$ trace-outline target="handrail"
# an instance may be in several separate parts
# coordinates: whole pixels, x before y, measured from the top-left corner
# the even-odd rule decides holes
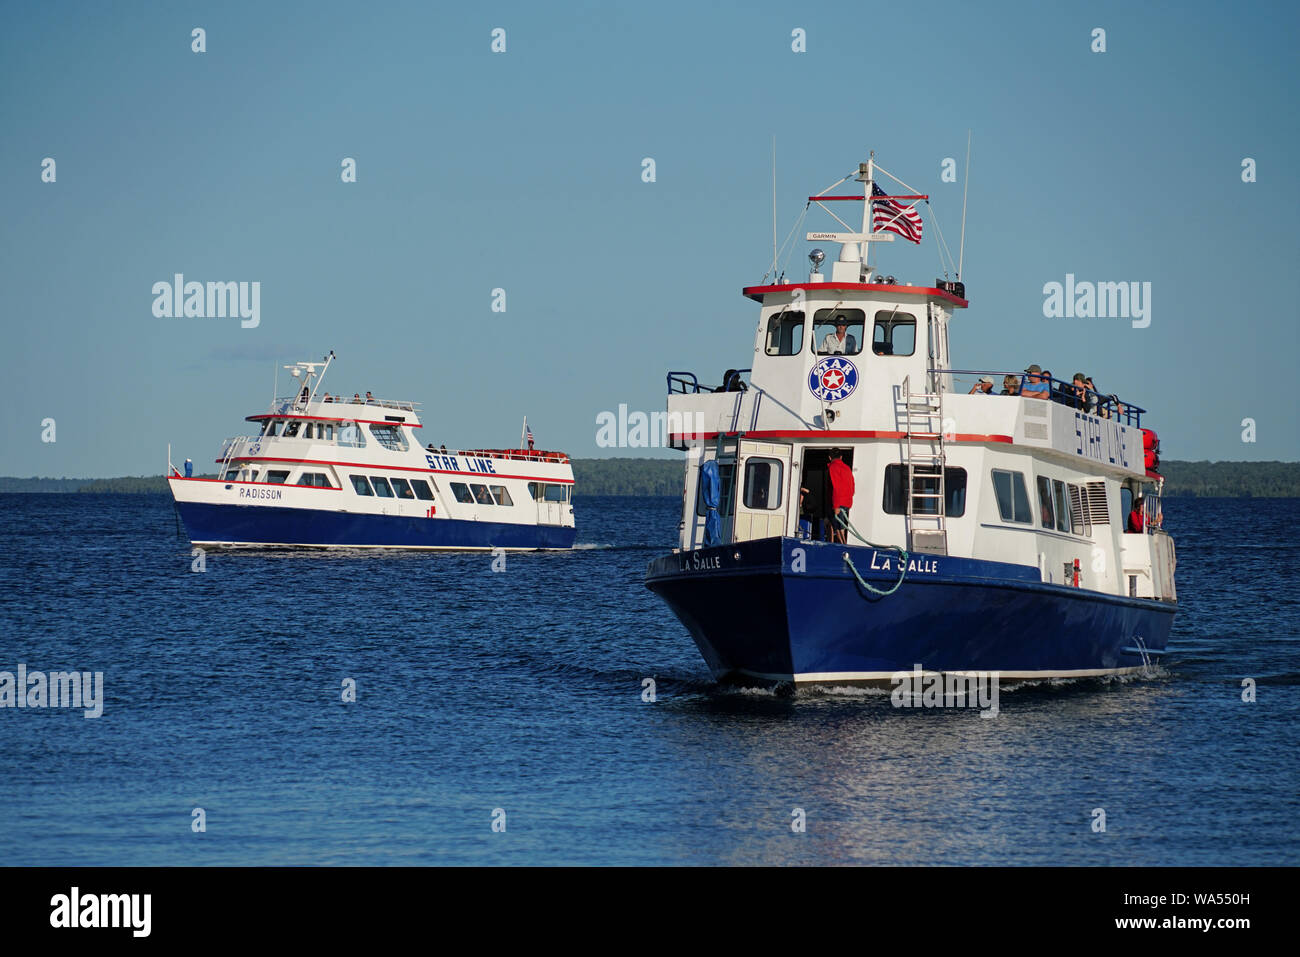
[[[1141,415],[1149,411],[1123,400],[1114,394],[1107,395],[1091,390],[1085,390],[1085,394],[1095,397],[1097,409],[1093,414],[1106,418],[1122,419],[1128,424],[1141,428]],[[1068,405],[1074,405],[1078,396],[1071,382],[1040,374],[1040,379],[1049,383],[1049,400]],[[937,374],[984,376],[998,377],[1015,376],[1019,381],[1022,390],[1029,374],[1020,371],[936,369]]]
[[[753,371],[749,368],[725,370],[730,374],[725,382],[717,386],[701,384],[694,373],[683,371],[671,371],[667,374],[668,394],[690,394],[744,391],[748,387],[741,377]],[[732,388],[733,385],[740,388]]]

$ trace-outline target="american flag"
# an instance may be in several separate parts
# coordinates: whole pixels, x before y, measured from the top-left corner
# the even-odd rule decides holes
[[[534,437],[530,427],[526,427],[526,440],[530,443],[534,442]]]
[[[920,215],[913,208],[904,206],[897,201],[889,198],[879,199],[874,198],[887,195],[877,183],[873,183],[872,216],[872,231],[891,231],[914,243],[920,244],[923,225]]]

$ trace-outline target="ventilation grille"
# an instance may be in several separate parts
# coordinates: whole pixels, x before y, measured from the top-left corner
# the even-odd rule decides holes
[[[1048,427],[1046,423],[1028,422],[1027,420],[1024,424],[1024,433],[1026,439],[1031,439],[1046,440],[1049,438]]]
[[[1104,525],[1109,524],[1109,511],[1105,483],[1101,481],[1087,482],[1084,488],[1084,500],[1089,523],[1093,525]]]

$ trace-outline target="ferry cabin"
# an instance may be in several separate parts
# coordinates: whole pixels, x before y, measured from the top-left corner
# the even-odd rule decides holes
[[[826,470],[831,449],[841,450],[857,484],[849,518],[859,534],[870,542],[905,547],[913,556],[908,578],[924,578],[927,555],[951,555],[1037,567],[1042,581],[1124,596],[1175,600],[1173,540],[1159,528],[1159,477],[1147,469],[1139,409],[1129,405],[1112,407],[1108,418],[1047,399],[967,393],[978,376],[992,374],[998,391],[1006,371],[955,370],[949,358],[948,324],[966,304],[962,289],[867,281],[854,248],[846,250],[829,281],[815,272],[807,283],[749,287],[743,293],[760,304],[750,373],[708,386],[691,373],[669,373],[668,423],[673,444],[688,451],[680,540],[682,552],[704,548],[706,509],[699,481],[701,464],[714,458],[721,474],[721,543],[801,535],[801,489],[805,511],[829,513]],[[1143,494],[1148,521],[1143,534],[1126,533],[1126,519],[1134,494]],[[1018,378],[1027,358],[1010,364]]]
[[[215,480],[170,476],[177,503],[196,543],[393,545],[397,547],[502,548],[570,547],[573,538],[572,471],[567,454],[519,449],[453,450],[422,445],[417,403],[379,399],[347,399],[303,394],[275,400],[269,411],[247,417],[257,431],[224,441]],[[244,512],[240,521],[231,521],[228,505],[259,506],[305,517],[292,533],[294,541],[268,541],[255,513]],[[348,514],[343,540],[317,540],[330,523],[323,520],[322,512]],[[383,519],[426,520],[413,523],[388,522]],[[363,528],[367,517],[381,520]],[[272,524],[266,514],[261,525]]]

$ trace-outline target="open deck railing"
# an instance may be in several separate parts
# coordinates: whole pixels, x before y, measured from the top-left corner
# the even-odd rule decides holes
[[[729,370],[723,375],[726,381],[716,386],[701,384],[694,373],[681,371],[667,373],[668,394],[689,394],[740,391],[748,385],[742,377],[752,372],[750,368]]]
[[[394,400],[374,398],[367,401],[364,397],[358,399],[330,393],[329,404],[356,405],[378,407],[414,413],[419,413],[421,403],[402,400]],[[273,411],[278,414],[306,409],[306,404],[300,394],[294,396],[280,397],[274,400]],[[324,393],[320,393],[314,401],[319,404],[325,404]]]
[[[1141,428],[1141,417],[1147,410],[1122,400],[1115,394],[1108,395],[1092,390],[1083,390],[1082,394],[1070,383],[1044,374],[1037,377],[1049,385],[1049,400],[1106,418],[1112,418]],[[1029,373],[988,370],[934,369],[936,375],[948,374],[957,377],[971,377],[964,384],[973,385],[980,377],[987,376],[994,378],[994,390],[990,395],[1000,395],[1001,384],[1008,375],[1018,380],[1018,388],[1022,390],[1029,377]]]

